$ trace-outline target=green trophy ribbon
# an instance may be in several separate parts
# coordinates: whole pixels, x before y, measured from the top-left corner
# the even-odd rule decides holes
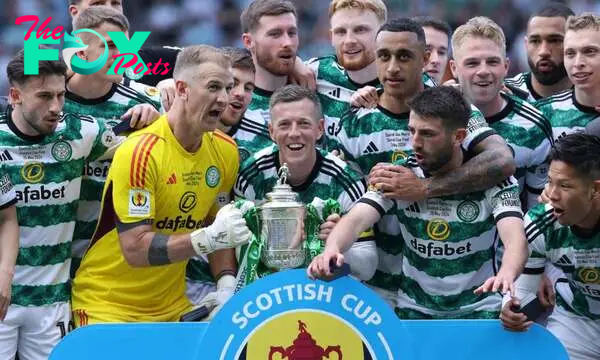
[[[341,214],[341,207],[338,202],[332,199],[329,199],[323,202],[322,214],[319,214],[319,209],[311,203],[306,206],[305,228],[306,232],[306,245],[308,253],[307,260],[304,265],[306,268],[314,258],[323,252],[325,245],[324,241],[319,238],[320,226],[329,216],[335,213]]]
[[[250,242],[246,245],[242,246],[240,259],[242,259],[239,270],[235,292],[236,292],[242,287],[252,282],[258,278],[257,270],[260,259],[261,253],[264,243],[260,236],[261,225],[258,207],[253,207],[243,214],[247,226],[252,234]],[[239,200],[234,203],[235,208],[241,209],[242,204],[247,200]]]
[[[249,243],[243,246],[240,253],[240,264],[235,292],[258,279],[276,271],[265,266],[260,259],[265,240],[260,237],[261,233],[262,223],[260,219],[259,211],[259,207],[254,207],[244,213],[243,216],[249,229],[252,233],[252,237]],[[329,198],[328,200],[322,201],[323,205],[317,207],[311,203],[305,206],[306,212],[304,222],[306,235],[306,239],[303,246],[307,252],[307,259],[303,267],[307,267],[310,263],[312,259],[323,252],[325,244],[319,237],[320,226],[326,218],[335,213],[341,214],[341,207],[337,201]],[[234,206],[239,209],[246,200],[239,200],[235,202]]]

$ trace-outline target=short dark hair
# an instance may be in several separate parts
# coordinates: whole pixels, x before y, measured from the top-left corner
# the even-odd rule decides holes
[[[455,130],[461,128],[466,128],[471,114],[471,108],[469,104],[462,95],[460,91],[451,86],[438,86],[426,89],[410,101],[408,105],[412,111],[421,117],[441,119],[443,126],[446,130]]]
[[[377,33],[378,34],[383,31],[394,32],[411,32],[416,34],[419,42],[424,46],[426,46],[426,42],[425,35],[424,31],[421,25],[414,21],[408,18],[397,18],[387,22],[380,27]]]
[[[69,0],[69,5],[76,5],[80,3],[82,1],[80,0]]]
[[[244,9],[240,17],[242,32],[246,33],[255,31],[259,24],[260,20],[263,16],[276,16],[288,13],[292,13],[297,18],[297,12],[293,3],[288,0],[255,0]]]
[[[577,132],[562,137],[557,140],[551,149],[550,158],[551,161],[562,161],[574,168],[577,174],[588,179],[595,180],[600,179],[600,157],[597,155],[600,154],[600,137],[594,135],[586,134],[582,132]]]
[[[232,67],[244,70],[249,70],[253,72],[256,72],[255,66],[253,62],[251,52],[247,49],[243,48],[229,47],[223,47],[219,49],[223,52],[223,53],[231,58]]]
[[[422,27],[430,27],[434,29],[444,33],[448,35],[449,39],[452,35],[452,29],[450,25],[446,22],[438,19],[431,16],[415,16],[410,19],[418,23]]]
[[[24,85],[30,78],[40,76],[48,76],[53,75],[66,76],[67,71],[67,67],[65,63],[59,55],[59,59],[54,61],[48,60],[40,60],[38,64],[39,71],[38,75],[26,75],[24,67],[24,51],[22,48],[9,62],[6,69],[7,77],[11,86],[18,85]],[[39,46],[43,49],[50,49],[48,46]]]
[[[128,31],[130,27],[129,21],[125,15],[112,7],[104,6],[92,6],[81,12],[73,22],[73,30],[86,29],[95,29],[101,26],[105,23],[108,23],[116,26],[123,31]]]
[[[570,16],[576,15],[575,14],[572,9],[563,3],[553,2],[554,3],[549,3],[545,5],[540,8],[535,12],[534,12],[530,18],[537,17],[561,17],[566,20]]]
[[[315,105],[317,121],[322,118],[322,114],[321,105],[318,97],[315,91],[298,85],[291,84],[282,87],[276,90],[271,96],[269,105],[270,109],[280,103],[287,103],[299,101],[304,99],[308,99]]]

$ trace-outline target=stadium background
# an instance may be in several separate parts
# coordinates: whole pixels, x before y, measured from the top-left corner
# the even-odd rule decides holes
[[[241,11],[251,0],[124,0],[124,9],[133,30],[152,32],[145,45],[165,45],[180,46],[203,43],[219,46],[230,45],[241,46],[239,18]],[[508,54],[512,61],[510,75],[527,69],[526,55],[524,50],[523,37],[527,19],[532,12],[548,0],[535,1],[527,0],[384,0],[389,10],[389,17],[420,15],[429,15],[448,21],[453,29],[475,15],[489,16],[501,26],[506,34]],[[7,94],[7,85],[5,71],[6,65],[14,53],[23,46],[23,34],[30,25],[15,25],[15,19],[22,15],[38,15],[41,22],[52,15],[51,28],[63,24],[70,32],[70,18],[67,11],[68,0],[0,0],[0,66],[1,70],[0,83],[0,94]],[[299,34],[301,42],[298,54],[303,58],[324,55],[333,52],[328,37],[328,0],[293,0],[299,11]],[[563,1],[577,13],[588,11],[600,13],[600,1],[592,0]]]

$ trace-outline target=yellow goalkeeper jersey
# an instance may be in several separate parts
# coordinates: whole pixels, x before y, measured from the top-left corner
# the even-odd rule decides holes
[[[133,269],[123,257],[116,227],[116,219],[125,224],[151,223],[153,231],[167,235],[189,233],[201,227],[205,218],[215,216],[218,208],[229,201],[229,195],[236,178],[239,166],[237,146],[233,140],[222,132],[216,131],[204,134],[200,149],[194,153],[187,152],[175,138],[167,121],[167,115],[163,115],[151,126],[133,133],[117,150],[105,184],[100,218],[90,246],[73,281],[72,306],[75,314],[80,314],[78,325],[95,322],[132,322],[177,321],[181,314],[192,308],[185,294],[185,261],[167,265]]]

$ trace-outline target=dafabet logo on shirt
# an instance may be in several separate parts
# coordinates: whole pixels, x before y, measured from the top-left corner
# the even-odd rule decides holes
[[[69,69],[79,74],[88,75],[101,71],[107,62],[112,60],[109,56],[109,47],[105,38],[97,32],[91,29],[79,29],[69,34],[65,32],[62,26],[58,26],[51,31],[47,26],[52,18],[47,18],[40,26],[33,37],[31,35],[40,19],[35,15],[25,15],[17,18],[14,24],[18,25],[28,22],[34,22],[25,33],[24,40],[24,48],[25,56],[24,75],[39,75],[39,61],[45,60],[54,61],[59,60],[59,50],[50,48],[39,49],[41,44],[60,44],[60,40],[64,39],[62,53],[64,61]],[[114,59],[106,75],[113,75],[126,73],[127,77],[136,80],[147,74],[164,74],[170,71],[170,64],[159,59],[150,71],[151,63],[145,64],[138,52],[151,33],[148,31],[137,31],[129,38],[125,32],[107,32],[110,39],[119,50],[119,54],[113,55]],[[88,49],[88,46],[81,37],[80,33],[87,33],[100,39],[105,47],[102,53],[96,60],[88,61],[80,58],[77,54]],[[159,72],[158,65],[164,65],[165,71]]]

